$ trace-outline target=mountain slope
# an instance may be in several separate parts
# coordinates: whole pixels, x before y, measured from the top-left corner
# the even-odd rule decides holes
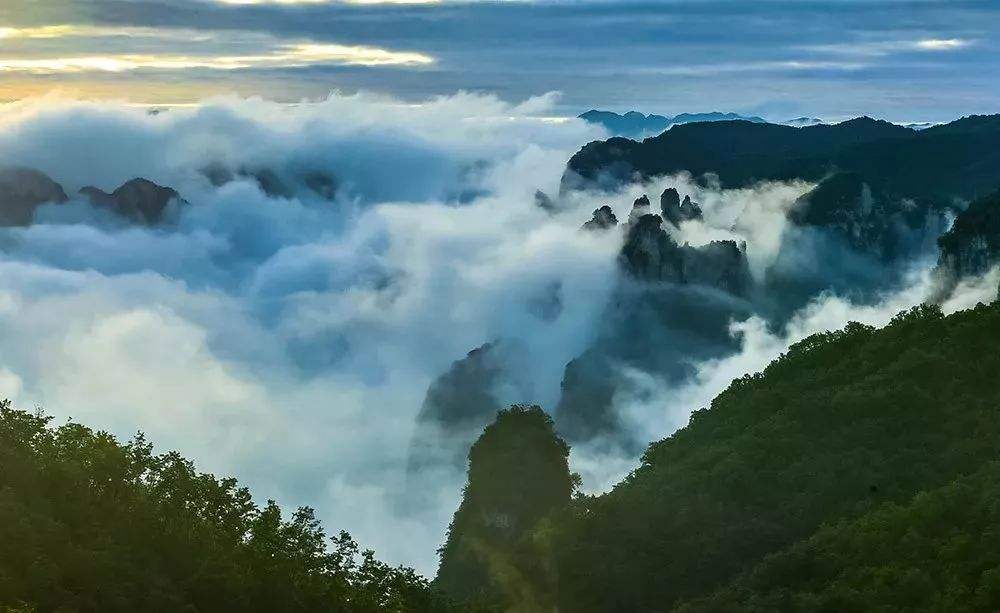
[[[708,597],[684,604],[677,609],[683,613],[794,611],[836,611],[844,613],[873,611],[994,611],[1000,608],[1000,472],[1000,464],[993,461],[975,473],[928,492],[921,492],[905,504],[888,503],[856,519],[827,526],[805,541],[770,557],[732,584]]]
[[[905,504],[921,491],[938,489],[996,459],[1000,434],[1000,387],[995,378],[1000,362],[994,339],[1000,337],[1000,306],[994,304],[944,318],[934,307],[921,307],[900,316],[882,331],[853,323],[843,331],[817,335],[798,344],[761,374],[739,379],[713,401],[711,409],[694,412],[689,426],[649,448],[639,468],[609,494],[577,502],[556,539],[561,611],[667,611],[683,600],[705,596],[762,562],[764,558],[812,537],[823,524],[857,518],[887,503]]]

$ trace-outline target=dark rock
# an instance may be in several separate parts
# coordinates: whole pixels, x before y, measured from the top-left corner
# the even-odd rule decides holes
[[[261,169],[250,171],[243,169],[239,174],[253,178],[264,193],[270,197],[290,198],[294,196],[294,192],[277,173],[269,169]]]
[[[556,212],[557,208],[553,200],[543,190],[536,190],[534,197],[534,202],[537,207],[549,213]]]
[[[944,277],[948,293],[961,278],[981,276],[1000,263],[1000,190],[990,196],[976,200],[964,211],[957,216],[951,229],[939,239],[940,255],[937,273]]]
[[[589,221],[583,224],[582,228],[586,230],[605,230],[617,226],[618,221],[612,209],[608,205],[604,205],[593,212],[593,218]]]
[[[202,169],[201,172],[210,182],[214,187],[220,187],[234,180],[235,176],[232,170],[221,164],[216,162],[210,164]]]
[[[643,216],[651,213],[651,204],[647,195],[643,195],[634,201],[632,208],[629,215],[629,223],[634,224],[637,220]]]
[[[673,223],[671,217],[671,212],[679,210],[680,206],[680,196],[678,191],[674,188],[666,188],[660,197],[661,215],[664,219]]]
[[[668,188],[663,193],[660,200],[661,208],[661,214],[664,220],[678,228],[682,222],[694,220],[699,220],[703,218],[702,210],[698,204],[693,202],[688,195],[685,196],[683,202],[681,202],[677,190],[673,188]]]
[[[840,172],[827,177],[814,189],[797,200],[789,214],[789,220],[798,225],[825,229],[842,238],[854,249],[888,262],[908,255],[908,242],[913,242],[913,236],[920,233],[930,218],[943,217],[951,210],[951,203],[937,200],[915,200],[890,194],[876,189],[857,172]]]
[[[305,186],[317,195],[327,200],[335,200],[339,187],[335,178],[328,174],[318,171],[314,171],[306,174],[303,178],[303,182]]]
[[[137,178],[127,182],[109,194],[93,186],[81,188],[80,193],[87,197],[94,206],[110,209],[115,213],[131,221],[148,225],[155,225],[163,222],[166,209],[172,203],[186,204],[174,189],[162,186],[143,178]]]
[[[613,399],[617,390],[618,378],[604,353],[592,348],[579,357],[572,360],[566,366],[561,384],[561,395],[555,411],[559,433],[571,442],[588,442],[606,436],[609,447],[620,444],[625,428],[620,416],[612,411]]]
[[[620,262],[628,274],[634,278],[649,281],[683,282],[683,255],[681,250],[662,228],[662,220],[658,215],[644,214],[630,225],[620,256]]]
[[[751,288],[752,280],[745,251],[745,245],[739,245],[733,240],[712,242],[699,248],[684,247],[684,281],[689,284],[705,286],[720,289],[736,296],[746,296]]]
[[[752,284],[745,250],[734,241],[716,241],[700,247],[680,246],[662,228],[662,219],[657,215],[648,214],[643,216],[629,228],[620,256],[621,267],[633,278],[644,281],[676,283],[712,287],[743,297],[750,291]]]
[[[64,203],[69,199],[61,186],[43,173],[32,169],[12,167],[0,169],[0,226],[25,226],[31,224],[37,207],[47,203]]]

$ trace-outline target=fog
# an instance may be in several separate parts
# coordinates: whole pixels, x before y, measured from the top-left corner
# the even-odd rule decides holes
[[[623,221],[641,192],[655,198],[668,185],[702,203],[706,218],[671,230],[676,240],[697,245],[728,238],[745,241],[752,275],[761,282],[779,257],[789,257],[786,213],[807,183],[774,183],[731,191],[681,174],[610,194],[572,193],[551,213],[535,204],[536,189],[556,195],[565,162],[584,143],[605,136],[599,129],[576,120],[555,122],[543,119],[557,99],[553,94],[511,105],[491,96],[462,93],[414,105],[372,95],[332,96],[323,102],[290,106],[253,99],[223,98],[155,114],[113,103],[90,103],[51,97],[0,106],[0,157],[4,164],[38,168],[63,185],[72,202],[41,207],[30,228],[0,228],[0,396],[127,437],[142,429],[161,451],[177,449],[207,471],[238,476],[260,499],[275,498],[286,507],[313,505],[330,533],[344,528],[384,559],[434,574],[437,550],[461,495],[462,469],[435,463],[427,467],[420,505],[404,497],[416,418],[431,383],[474,348],[499,340],[514,349],[503,354],[518,384],[497,392],[499,402],[535,402],[551,410],[558,404],[565,365],[591,347],[607,327],[608,307],[624,285],[617,263],[623,232],[581,232],[593,209],[608,202]],[[861,299],[830,292],[813,296],[777,324],[764,314],[733,318],[728,325],[735,352],[690,363],[691,377],[678,384],[632,363],[614,372],[623,383],[613,403],[634,439],[646,442],[668,435],[737,376],[760,369],[795,340],[855,320],[878,324],[928,296],[933,258],[914,261],[898,283]],[[131,226],[73,195],[86,184],[109,190],[139,175],[176,189],[187,202],[175,207],[162,227]],[[572,461],[589,491],[602,491],[637,464],[637,456],[584,445],[573,450]],[[996,294],[996,279],[964,284],[946,308],[964,308]],[[310,177],[323,176],[336,186],[336,196],[308,187]],[[258,179],[266,172],[282,187],[268,194]],[[212,181],[212,168],[226,170],[228,181]]]

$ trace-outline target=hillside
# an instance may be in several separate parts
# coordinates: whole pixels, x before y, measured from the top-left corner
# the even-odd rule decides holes
[[[648,448],[640,467],[609,494],[574,502],[555,539],[561,611],[664,611],[722,590],[714,599],[690,603],[691,610],[729,610],[732,603],[761,602],[760,611],[788,596],[813,604],[809,598],[850,598],[852,589],[870,589],[874,603],[897,604],[907,598],[908,581],[891,582],[895,568],[899,577],[950,547],[963,547],[962,568],[928,569],[922,593],[948,593],[955,610],[980,610],[993,580],[989,570],[1000,562],[996,549],[971,543],[972,535],[999,528],[993,511],[1000,416],[999,355],[994,345],[1000,334],[1000,306],[993,304],[943,318],[935,307],[920,307],[899,316],[882,331],[853,323],[843,331],[816,335],[797,344],[762,373],[738,379],[713,401],[711,408],[695,412],[686,428]],[[869,550],[884,570],[851,566]],[[875,528],[895,519],[913,524],[880,531]],[[862,610],[849,608],[817,609],[804,605],[799,610]],[[1000,601],[987,600],[992,610]]]
[[[48,418],[19,411],[3,400],[0,404],[0,610],[51,611],[321,611],[361,613],[383,611],[446,611],[449,607],[427,582],[408,569],[390,567],[376,560],[371,552],[362,552],[346,532],[328,540],[310,508],[302,508],[286,518],[273,500],[261,508],[254,504],[249,491],[230,478],[222,479],[196,472],[192,464],[176,453],[156,455],[141,435],[126,444],[72,422],[53,429]]]

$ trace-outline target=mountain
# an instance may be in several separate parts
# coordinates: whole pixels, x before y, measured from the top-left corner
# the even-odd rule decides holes
[[[36,208],[47,203],[64,203],[69,199],[62,187],[46,175],[36,170],[16,167],[0,168],[0,226],[23,226],[31,224]]]
[[[569,447],[555,433],[551,418],[539,407],[515,406],[498,413],[493,423],[487,426],[468,454],[468,481],[461,504],[449,529],[446,543],[440,551],[441,561],[435,584],[458,602],[500,604],[503,611],[534,611],[551,610],[554,599],[555,580],[546,564],[547,552],[538,549],[538,536],[535,531],[546,518],[567,506],[577,481],[568,468]]]
[[[682,125],[642,142],[619,138],[589,143],[570,159],[562,183],[563,191],[585,188],[612,189],[637,177],[646,179],[687,170],[695,176],[712,173],[727,187],[745,186],[757,181],[803,179],[817,182],[835,171],[855,172],[874,189],[896,198],[933,199],[970,199],[987,194],[1000,185],[1000,116],[974,116],[918,131],[865,116],[837,124],[795,128],[781,125],[731,121]]]
[[[852,581],[865,582],[874,591],[883,583],[883,597],[907,598],[909,589],[904,570],[933,560],[933,549],[914,550],[911,532],[927,524],[913,515],[911,530],[877,521],[899,515],[898,506],[920,505],[980,471],[994,472],[995,441],[1000,432],[1000,385],[992,374],[1000,365],[1000,355],[991,347],[1000,330],[1000,305],[995,304],[945,317],[934,307],[921,307],[900,315],[882,331],[852,323],[844,331],[819,334],[799,343],[761,373],[738,379],[706,409],[694,413],[687,427],[648,448],[640,467],[609,494],[580,501],[569,509],[556,543],[561,611],[671,610],[684,601],[704,598],[732,583],[745,592],[736,609],[706,607],[698,610],[775,610],[755,603],[756,576],[764,576],[772,598],[789,598],[788,591],[828,590],[850,599]],[[918,592],[946,595],[967,606],[994,593],[977,591],[994,580],[989,571],[1000,563],[999,549],[975,557],[970,548],[953,551],[952,577],[963,590],[948,594],[937,576],[926,574]],[[790,606],[781,610],[880,610],[893,601],[871,600],[861,608]],[[943,535],[962,548],[960,534],[971,527],[949,519],[954,527]],[[850,553],[867,546],[885,566],[868,567],[869,558]],[[850,581],[845,585],[822,582],[842,572]],[[1000,602],[994,595],[986,608],[993,611]],[[921,606],[932,610],[936,601],[926,599]],[[837,525],[840,537],[823,528]],[[834,543],[817,551],[816,542]],[[876,542],[886,542],[886,548],[875,551]],[[986,531],[1000,529],[995,522]]]
[[[168,207],[173,203],[186,204],[174,189],[162,186],[142,178],[137,178],[127,182],[109,194],[93,186],[86,186],[79,192],[88,199],[92,205],[110,210],[117,215],[132,222],[147,225],[155,225],[163,222]]]
[[[620,114],[608,111],[591,110],[579,115],[585,121],[603,126],[613,135],[637,138],[659,134],[674,125],[699,122],[743,120],[757,122],[766,122],[762,118],[754,116],[745,116],[734,113],[711,112],[707,113],[682,113],[673,117],[652,114],[648,115],[635,111]]]
[[[162,186],[143,178],[136,178],[125,183],[109,194],[94,186],[83,187],[78,193],[94,206],[105,209],[130,222],[147,225],[155,225],[164,221],[169,206],[187,204],[174,189]],[[0,226],[27,226],[33,222],[36,210],[41,206],[48,203],[63,204],[70,200],[62,186],[38,170],[22,168],[1,168],[0,173]]]
[[[72,422],[53,427],[50,418],[14,409],[8,401],[0,401],[0,609],[7,611],[317,611],[371,613],[386,611],[441,612],[457,610],[410,569],[390,567],[360,549],[346,532],[329,539],[309,508],[301,508],[287,517],[273,500],[258,508],[251,493],[235,480],[197,472],[193,464],[176,453],[156,455],[141,434],[127,443]]]
[[[1000,533],[1000,473],[995,442],[1000,434],[999,354],[993,346],[1000,332],[1000,302],[944,317],[937,307],[921,306],[899,314],[882,330],[855,323],[840,331],[817,334],[796,344],[762,372],[737,379],[706,408],[693,412],[688,425],[668,438],[650,445],[637,469],[606,495],[580,497],[560,506],[554,499],[538,510],[532,553],[550,552],[551,558],[533,562],[557,579],[555,609],[585,613],[611,611],[974,611],[1000,608],[996,577],[1000,556],[996,535]],[[481,469],[474,478],[470,467],[470,485],[511,488],[492,494],[502,500],[525,500],[536,483],[533,478],[493,481]]]

